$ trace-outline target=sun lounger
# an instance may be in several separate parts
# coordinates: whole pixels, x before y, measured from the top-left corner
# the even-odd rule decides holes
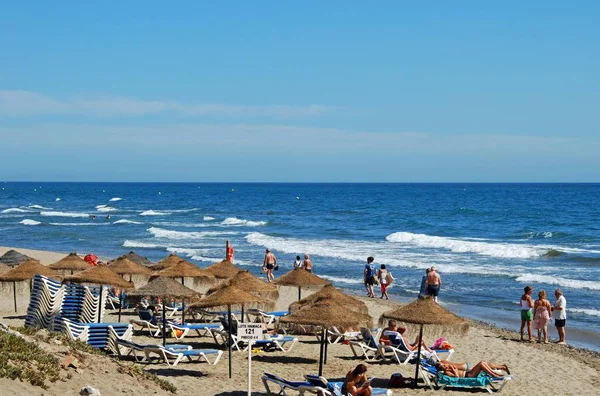
[[[326,391],[322,393],[327,396],[347,396],[341,393],[341,389],[344,382],[331,382],[321,376],[315,375],[305,375],[306,380],[312,385],[313,385],[321,388]],[[392,395],[393,393],[391,390],[383,388],[377,388],[373,387],[371,395]]]
[[[259,347],[272,346],[281,351],[288,354],[291,350],[298,341],[298,338],[290,336],[280,336],[274,337],[266,338],[262,340],[253,341],[252,344],[253,347]],[[287,343],[291,343],[286,351],[285,347]],[[247,345],[244,350],[248,349],[249,345]]]
[[[334,344],[338,343],[342,341],[360,341],[362,336],[360,331],[341,332],[335,326],[327,330],[328,336],[326,341],[330,344]],[[321,340],[322,334],[317,332],[316,337],[320,342]]]
[[[382,329],[377,329],[374,336],[372,331],[366,328],[361,328],[361,332],[362,338],[358,341],[350,341],[349,345],[355,357],[362,357],[368,361],[376,361],[381,359],[380,353],[380,349],[378,345],[378,341],[380,336],[382,332]]]
[[[266,312],[262,310],[258,309],[249,309],[246,313],[246,315],[251,322],[259,323],[263,323],[267,327],[274,323],[277,319],[288,315],[290,313],[287,311],[280,311]]]
[[[158,355],[158,358],[164,360],[169,366],[175,366],[185,357],[190,361],[201,361],[205,361],[210,364],[216,365],[224,352],[220,350],[210,349],[189,349],[185,350],[177,349],[168,346],[164,347],[157,345],[155,346],[146,346],[144,349],[145,356],[147,361],[150,361],[152,354]],[[211,362],[208,357],[210,355],[216,355],[213,361]]]
[[[262,377],[262,381],[264,385],[268,395],[276,394],[277,395],[287,395],[286,390],[290,390],[296,392],[300,395],[304,395],[306,391],[307,392],[312,393],[318,393],[321,388],[313,386],[307,381],[289,381],[283,378],[273,374],[265,372]],[[279,386],[279,392],[275,393],[268,384],[274,384]]]
[[[385,331],[384,333],[389,339],[391,343],[390,345],[379,344],[380,355],[385,360],[387,360],[386,353],[392,353],[393,355],[392,359],[396,360],[400,364],[407,364],[414,358],[415,358],[418,352],[417,350],[411,351],[402,336],[398,332],[390,331]],[[443,358],[449,361],[454,353],[454,349],[446,350],[435,349],[431,352],[421,349],[421,357],[425,359],[433,358],[434,359],[439,360],[438,354],[448,354]]]
[[[144,330],[148,330],[150,336],[154,337],[158,337],[161,333],[161,328],[158,324],[158,320],[150,310],[138,310],[139,319],[130,319],[130,324],[140,326]]]
[[[218,331],[223,329],[223,325],[216,323],[186,323],[182,324],[168,323],[167,325],[170,330],[177,330],[172,332],[175,338],[179,340],[182,339],[188,335],[191,330],[195,331],[199,336],[203,336],[209,334],[213,329]]]
[[[509,375],[501,377],[494,377],[490,376],[485,373],[480,373],[477,377],[469,378],[460,378],[448,376],[438,371],[435,367],[423,362],[420,369],[421,376],[426,384],[433,390],[435,389],[434,385],[441,389],[447,387],[469,389],[484,389],[489,393],[500,392],[507,383],[513,379],[513,377]]]

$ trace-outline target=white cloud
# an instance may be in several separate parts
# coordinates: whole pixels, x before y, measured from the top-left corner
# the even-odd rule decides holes
[[[278,105],[243,105],[191,103],[171,101],[157,101],[117,96],[83,97],[64,99],[55,98],[35,92],[18,90],[0,90],[0,115],[12,117],[23,117],[43,115],[59,115],[63,114],[107,117],[122,116],[136,116],[167,113],[188,116],[201,116],[205,115],[224,116],[271,117],[301,117],[318,115],[328,110],[326,106],[312,104],[304,106]]]

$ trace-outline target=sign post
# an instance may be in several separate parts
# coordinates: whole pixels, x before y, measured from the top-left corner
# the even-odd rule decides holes
[[[263,327],[261,323],[238,323],[238,328],[237,335],[238,341],[242,341],[248,343],[248,396],[251,396],[251,372],[252,350],[252,345],[254,341],[264,340]]]

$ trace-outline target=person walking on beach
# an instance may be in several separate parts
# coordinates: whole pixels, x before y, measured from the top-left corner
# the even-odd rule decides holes
[[[389,297],[387,293],[387,287],[391,284],[393,279],[394,279],[391,273],[392,272],[387,271],[386,266],[385,264],[381,264],[380,269],[378,272],[378,276],[381,290],[381,298],[382,300],[385,296],[385,299],[389,299]]]
[[[532,328],[533,312],[534,302],[531,296],[533,289],[531,286],[526,286],[524,289],[524,294],[520,297],[521,315],[520,338],[521,341],[524,341],[524,333],[525,325],[527,325],[527,329],[529,340],[529,342],[533,342],[532,335]]]
[[[546,293],[544,290],[540,290],[538,294],[538,300],[535,301],[534,308],[534,329],[536,329],[538,334],[538,338],[537,342],[541,343],[541,335],[543,332],[544,338],[544,343],[548,343],[547,326],[550,320],[552,313],[552,307],[550,303],[546,298]]]
[[[363,275],[364,284],[367,291],[368,297],[374,298],[374,290],[373,292],[374,279],[376,275],[376,271],[373,264],[375,258],[371,256],[367,258],[367,263],[364,268]]]
[[[309,255],[307,254],[304,255],[304,260],[302,264],[302,267],[307,271],[312,273],[313,265]]]
[[[566,336],[565,332],[566,318],[566,300],[561,289],[556,289],[554,294],[557,299],[552,308],[552,315],[555,321],[555,325],[557,329],[559,335],[559,339],[558,344],[562,345],[566,345]]]
[[[432,266],[426,276],[427,292],[433,299],[438,304],[438,296],[440,288],[442,283],[441,278],[437,272],[435,266]]]
[[[277,260],[274,254],[267,247],[266,252],[263,264],[263,270],[266,272],[267,276],[267,281],[270,282],[274,280],[275,278],[273,274],[273,270],[277,264]]]
[[[293,264],[293,269],[302,269],[303,263],[300,257],[301,256],[296,256],[296,259]]]

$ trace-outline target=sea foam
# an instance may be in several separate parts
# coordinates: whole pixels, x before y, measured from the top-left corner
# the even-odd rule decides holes
[[[51,210],[52,208],[45,207],[41,205],[33,204],[35,205],[29,205],[28,208],[44,210]]]
[[[474,253],[487,256],[503,258],[528,258],[544,256],[549,250],[533,246],[517,244],[498,243],[469,241],[462,239],[446,237],[432,236],[424,234],[418,234],[407,232],[397,232],[387,236],[386,240],[393,243],[400,243],[422,248],[433,248],[446,249],[456,253]]]
[[[20,220],[20,224],[31,226],[38,225],[42,223],[40,222],[35,220],[29,219],[25,219],[21,221]]]
[[[112,224],[143,224],[140,222],[134,221],[125,219],[121,219],[116,221]]]
[[[592,290],[600,290],[600,282],[583,280],[570,279],[554,276],[548,275],[528,274],[524,274],[517,277],[516,280],[517,282],[526,283],[533,283],[537,284],[541,283],[560,286],[563,287],[575,288],[576,289],[584,288]]]
[[[114,197],[110,199],[109,202],[115,202],[120,201],[123,199],[119,197]]]
[[[164,212],[156,211],[152,210],[147,210],[140,213],[140,216],[165,216],[170,214],[166,212]]]
[[[39,213],[41,216],[54,217],[65,217],[80,218],[84,218],[89,217],[89,214],[77,212],[72,212],[50,211],[43,211]]]
[[[600,310],[590,309],[586,309],[572,308],[568,307],[567,310],[567,312],[579,313],[590,316],[600,316]]]
[[[146,230],[158,238],[162,238],[175,240],[190,239],[202,239],[207,237],[211,237],[225,235],[234,235],[238,233],[226,232],[209,231],[203,232],[188,232],[169,230],[156,227],[151,227]]]
[[[100,212],[106,213],[107,212],[112,212],[117,211],[117,209],[113,207],[105,206],[103,207],[97,208],[97,211]]]
[[[248,226],[252,227],[257,226],[262,226],[268,224],[264,221],[252,221],[243,219],[239,219],[234,217],[230,217],[228,218],[227,218],[221,222],[222,225],[233,226]]]
[[[203,219],[203,221],[210,221],[215,220],[215,218],[210,216],[204,216]]]
[[[31,211],[25,209],[19,208],[8,208],[10,209],[5,209],[0,212],[1,213],[30,213]]]

